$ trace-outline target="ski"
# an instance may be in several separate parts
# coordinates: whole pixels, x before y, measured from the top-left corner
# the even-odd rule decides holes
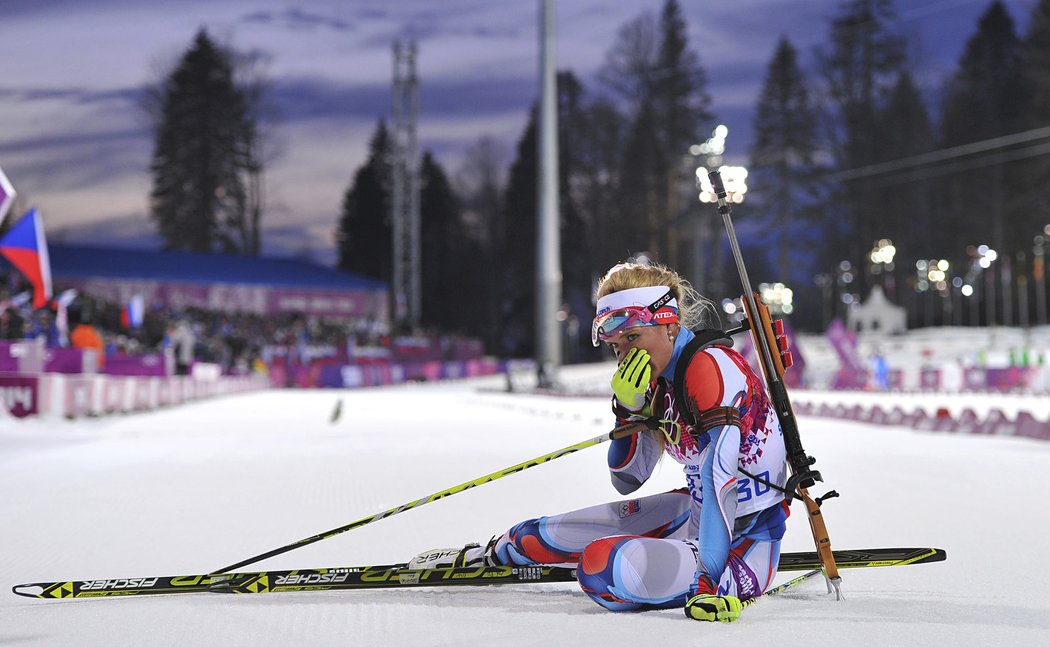
[[[210,592],[242,594],[252,593],[458,586],[568,582],[576,581],[576,569],[556,566],[491,566],[458,568],[408,569],[406,563],[374,566],[281,570],[241,573],[184,575],[74,581],[41,582],[17,585],[12,588],[14,593],[25,597],[47,599],[102,597]],[[834,555],[839,568],[860,568],[897,566],[945,561],[946,551],[935,548],[877,548],[856,550],[835,550]],[[817,552],[796,552],[781,554],[779,571],[803,571],[822,568]]]

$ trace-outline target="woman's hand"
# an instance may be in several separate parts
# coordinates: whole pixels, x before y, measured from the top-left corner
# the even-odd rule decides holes
[[[626,409],[635,413],[641,412],[646,403],[645,398],[650,381],[652,372],[649,353],[644,348],[634,347],[626,355],[612,378],[611,383],[617,402]]]

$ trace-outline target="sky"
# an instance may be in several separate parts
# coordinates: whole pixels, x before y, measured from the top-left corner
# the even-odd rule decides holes
[[[824,479],[811,493],[840,492],[822,508],[834,549],[922,546],[946,549],[947,561],[927,565],[842,571],[844,601],[835,602],[818,579],[751,606],[732,626],[692,622],[677,609],[614,615],[595,604],[574,583],[445,589],[287,593],[237,596],[212,594],[48,601],[15,596],[10,587],[31,582],[201,573],[313,535],[600,435],[611,425],[607,392],[612,363],[564,368],[565,381],[580,388],[604,386],[604,397],[570,397],[499,393],[500,378],[358,390],[272,390],[169,407],[155,412],[73,420],[0,418],[0,637],[20,646],[331,645],[435,646],[580,644],[625,647],[708,644],[863,647],[872,645],[993,646],[1050,644],[1050,594],[1046,586],[1045,549],[1050,523],[1045,513],[1045,475],[1050,468],[1050,441],[925,432],[799,415],[801,439]],[[258,563],[257,568],[319,568],[405,561],[421,551],[485,540],[524,519],[622,499],[608,481],[605,445],[597,445]],[[1003,408],[1010,415],[1025,409],[1046,421],[1046,397],[927,393],[903,406]],[[683,486],[680,465],[665,459],[636,495],[643,497]],[[789,552],[814,549],[806,518],[796,502],[782,546]],[[834,401],[901,406],[899,394],[837,393]],[[794,390],[794,401],[829,402],[826,392]],[[917,358],[928,339],[895,338]],[[329,414],[342,401],[342,416],[333,424]],[[814,351],[806,366],[820,363]]]
[[[487,136],[502,144],[508,162],[538,92],[538,1],[425,0],[0,0],[0,165],[19,192],[23,207],[40,207],[50,239],[83,244],[158,246],[148,214],[150,127],[141,106],[142,88],[163,78],[203,26],[222,43],[259,56],[271,93],[272,118],[266,121],[272,155],[265,179],[264,254],[281,255],[310,251],[318,262],[334,262],[333,234],[344,193],[367,154],[367,143],[379,120],[389,118],[393,41],[413,39],[418,43],[417,69],[420,82],[419,142],[455,175],[465,149]],[[693,48],[706,68],[715,117],[730,128],[726,155],[729,163],[745,163],[755,100],[778,39],[786,34],[801,53],[803,68],[812,70],[813,49],[824,41],[837,0],[737,0],[733,2],[681,2]],[[958,58],[990,0],[899,0],[897,29],[909,38],[913,73],[930,98]],[[663,0],[556,0],[557,65],[574,72],[589,90],[602,91],[595,77],[621,26],[647,12],[658,14]],[[1022,32],[1035,0],[1008,0],[1005,4]]]

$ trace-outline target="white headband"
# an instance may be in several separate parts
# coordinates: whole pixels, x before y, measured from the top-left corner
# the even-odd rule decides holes
[[[598,299],[596,315],[600,315],[610,311],[631,306],[648,307],[666,294],[670,289],[666,286],[646,286],[648,287],[631,288],[612,293]],[[677,310],[677,301],[673,297],[664,305]]]

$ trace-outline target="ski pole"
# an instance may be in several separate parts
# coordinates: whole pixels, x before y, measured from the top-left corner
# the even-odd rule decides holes
[[[834,589],[837,599],[841,599],[840,578],[819,503],[809,496],[807,489],[822,479],[820,473],[812,468],[815,459],[807,455],[802,446],[797,424],[783,378],[786,366],[767,306],[756,299],[748,276],[731,217],[732,211],[719,170],[711,170],[708,175],[717,198],[718,210],[723,220],[744,293],[743,302],[758,357],[784,438],[788,461],[792,474],[785,489],[789,492],[797,491],[806,508],[813,538],[827,580],[829,593]]]
[[[822,569],[818,568],[802,574],[766,591],[760,596],[750,598],[742,602],[742,609],[754,604],[764,597],[770,597],[775,596],[806,581],[815,576],[822,573]]]
[[[595,437],[454,486],[379,513],[259,554],[214,571],[211,574],[222,574],[257,562],[343,533],[426,504],[490,482],[541,464],[546,463],[576,451],[612,440],[626,437],[648,428],[642,421],[627,424]]]

